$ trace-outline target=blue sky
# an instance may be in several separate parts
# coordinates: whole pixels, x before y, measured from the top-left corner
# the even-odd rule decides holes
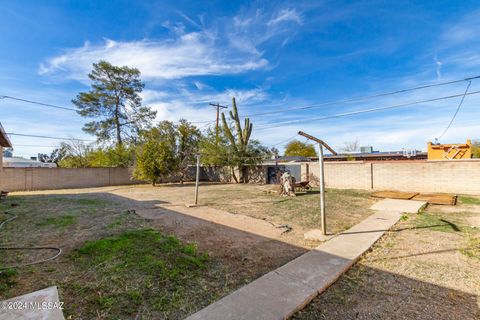
[[[231,97],[236,95],[241,115],[246,115],[314,105],[314,108],[252,117],[255,137],[265,144],[282,148],[279,144],[302,130],[317,136],[340,150],[346,141],[358,140],[361,145],[371,145],[376,149],[426,148],[426,142],[439,136],[451,119],[460,98],[451,99],[391,110],[326,120],[314,120],[322,116],[464,93],[466,82],[353,103],[317,106],[325,102],[480,75],[480,5],[475,1],[371,1],[359,2],[337,1],[77,1],[4,1],[0,2],[0,94],[69,107],[76,94],[88,89],[88,73],[93,62],[104,59],[116,64],[138,67],[146,84],[143,102],[158,111],[157,120],[185,118],[201,126],[214,119],[215,113],[209,102],[231,105]],[[74,112],[57,110],[4,99],[0,103],[2,114],[0,119],[7,132],[93,139],[80,130],[86,120]],[[469,138],[479,138],[479,95],[469,95],[466,99],[453,125],[441,142],[462,142]],[[60,141],[12,136],[16,154],[28,156],[51,151]],[[470,92],[480,90],[480,79],[472,82]]]

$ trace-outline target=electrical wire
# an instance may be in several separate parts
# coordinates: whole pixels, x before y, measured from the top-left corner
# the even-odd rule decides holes
[[[272,125],[265,125],[257,127],[257,130],[263,130],[286,125],[286,124],[311,122],[312,121],[318,121],[349,116],[380,111],[398,108],[414,105],[425,103],[432,102],[460,97],[462,96],[479,94],[480,91],[475,91],[473,92],[465,93],[435,98],[417,101],[387,106],[375,108],[365,109],[355,111],[333,114],[315,118],[303,119],[299,119],[281,122],[278,122]]]
[[[51,136],[35,135],[24,134],[9,132],[5,133],[8,135],[18,136],[29,137],[40,138],[58,140],[69,140],[84,141],[88,141],[92,142],[95,140],[82,139],[78,138],[74,138],[56,137]]]
[[[253,114],[248,115],[245,117],[252,117],[272,114],[289,112],[294,111],[300,110],[304,110],[326,106],[347,103],[351,102],[355,102],[377,98],[392,95],[413,91],[425,89],[440,86],[448,85],[457,83],[465,81],[469,81],[480,78],[480,74],[479,76],[477,76],[440,83],[425,85],[404,89],[393,91],[387,92],[383,92],[375,94],[337,100],[323,103],[310,105],[301,107],[287,108],[280,110],[271,111]]]
[[[464,94],[462,97],[461,101],[460,101],[454,114],[451,120],[448,125],[439,137],[435,138],[435,142],[439,142],[437,141],[442,138],[449,129],[450,128],[458,113],[464,101],[465,97],[467,94],[471,84],[471,80],[469,80],[469,81]]]
[[[51,104],[44,103],[26,99],[14,97],[12,96],[2,95],[1,94],[0,99],[8,99],[15,100],[28,103],[44,106],[52,108],[60,109],[64,110],[73,111],[77,112],[77,110],[72,108],[64,107]]]
[[[294,133],[296,134],[286,139],[281,141],[281,142],[271,145],[269,146],[272,147],[276,147],[283,144],[293,141],[298,135],[298,133]]]

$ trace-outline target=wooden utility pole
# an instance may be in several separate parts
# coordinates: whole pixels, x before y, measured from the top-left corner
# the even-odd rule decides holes
[[[216,109],[216,143],[218,146],[219,132],[219,111],[220,109],[224,109],[228,108],[227,106],[223,106],[217,103],[218,104],[209,103],[209,105],[215,107]]]
[[[338,154],[327,144],[324,141],[303,132],[299,130],[298,134],[303,136],[318,143],[319,155],[319,178],[320,200],[321,227],[322,232],[323,236],[327,234],[326,229],[325,202],[325,194],[324,171],[324,165],[323,150],[323,146],[329,150],[334,156]]]

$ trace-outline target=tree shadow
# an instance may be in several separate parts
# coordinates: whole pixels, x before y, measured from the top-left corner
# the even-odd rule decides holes
[[[99,192],[68,195],[51,193],[53,194],[33,195],[22,195],[22,197],[39,200],[50,197],[107,199],[120,205],[123,209],[136,211],[149,210],[146,220],[150,227],[175,236],[186,242],[196,243],[200,251],[209,253],[215,260],[224,265],[232,282],[227,291],[222,292],[217,298],[221,297],[251,281],[296,259],[305,259],[306,254],[314,254],[302,247],[295,246],[276,237],[269,237],[253,230],[252,226],[216,221],[214,216],[208,219],[196,216],[195,212],[201,211],[202,207],[187,209],[171,206],[167,200],[139,200],[123,195]],[[361,274],[359,281],[350,282],[351,274],[340,278],[339,285],[335,284],[308,305],[306,309],[294,315],[294,319],[317,319],[325,314],[327,318],[358,319],[408,318],[429,319],[475,318],[479,311],[475,295],[425,282],[374,268],[356,266],[350,271]],[[54,277],[48,277],[51,264],[46,263],[37,266],[39,280],[23,286],[16,295],[38,290],[51,285],[60,286],[60,300],[66,303],[77,303],[62,290],[62,283]],[[205,299],[197,299],[198,303],[192,306],[181,306],[174,318],[181,319],[213,302],[206,293],[198,292],[199,297],[205,295]],[[346,260],[342,257],[324,253],[318,257],[318,263],[332,259]],[[74,239],[80,230],[74,229],[64,235]],[[59,237],[54,244],[61,247],[63,239]],[[312,296],[296,307],[301,309]],[[102,306],[98,306],[97,313],[105,312]],[[62,266],[61,260],[66,256],[60,256],[57,266]],[[245,309],[246,315],[252,309],[253,305]],[[29,271],[19,269],[20,276]],[[83,239],[77,243],[78,247],[84,243]],[[323,275],[319,274],[314,276],[321,280]],[[29,232],[22,227],[18,232]],[[406,256],[391,258],[396,259],[408,258]],[[314,283],[304,283],[309,286]],[[117,233],[112,229],[111,234]],[[342,288],[349,288],[347,292]],[[313,269],[312,274],[317,270]]]

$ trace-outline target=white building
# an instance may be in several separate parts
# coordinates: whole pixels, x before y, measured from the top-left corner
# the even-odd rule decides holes
[[[4,155],[3,160],[3,167],[8,167],[12,168],[14,167],[18,168],[33,167],[40,167],[53,168],[58,166],[54,163],[42,162],[21,157],[17,157],[13,156],[9,157],[6,155]]]

